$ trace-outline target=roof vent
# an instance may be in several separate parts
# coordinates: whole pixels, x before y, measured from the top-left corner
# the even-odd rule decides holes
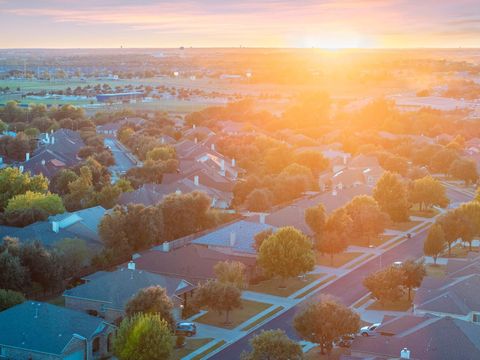
[[[135,262],[131,261],[128,263],[128,269],[131,270],[135,270]]]
[[[235,232],[231,232],[230,235],[230,246],[233,247],[235,246],[236,238],[236,234]]]
[[[410,359],[410,350],[406,349],[408,348],[403,348],[400,353],[400,358],[403,359]]]

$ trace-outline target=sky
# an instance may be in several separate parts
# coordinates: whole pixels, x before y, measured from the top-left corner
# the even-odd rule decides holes
[[[135,0],[0,0],[0,48],[124,48],[213,47],[301,47],[336,48],[407,48],[428,47],[439,48],[480,47],[480,0],[255,0]]]

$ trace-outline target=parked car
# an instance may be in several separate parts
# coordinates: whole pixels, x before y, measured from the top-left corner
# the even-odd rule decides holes
[[[176,324],[175,335],[181,335],[190,337],[191,336],[195,335],[197,331],[196,326],[194,323],[190,322],[180,322]]]
[[[396,268],[401,268],[403,264],[403,262],[401,261],[396,261],[391,265]]]
[[[380,323],[376,323],[368,326],[365,326],[360,329],[360,334],[363,336],[372,336],[374,333],[376,328],[381,325]]]

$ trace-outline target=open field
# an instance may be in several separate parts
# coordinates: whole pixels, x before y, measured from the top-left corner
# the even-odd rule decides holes
[[[304,280],[297,277],[293,278],[286,279],[284,284],[286,287],[280,289],[281,281],[279,278],[275,278],[263,281],[258,284],[253,285],[249,285],[248,290],[250,291],[264,293],[277,296],[281,296],[286,297],[292,294],[306,286],[312,282],[320,278],[324,274],[307,274]]]
[[[205,314],[195,320],[197,322],[209,325],[230,329],[234,328],[246,321],[257,314],[269,308],[271,304],[246,300],[241,299],[242,307],[230,312],[229,317],[229,323],[225,325],[225,313],[220,314],[215,311],[209,311]]]

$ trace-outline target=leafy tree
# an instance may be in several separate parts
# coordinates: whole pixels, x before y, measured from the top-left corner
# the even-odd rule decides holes
[[[425,265],[421,262],[416,262],[412,260],[406,260],[402,265],[401,269],[403,272],[403,284],[408,290],[408,300],[411,301],[411,292],[412,288],[416,288],[420,286],[426,274]]]
[[[74,181],[78,179],[78,175],[73,171],[69,169],[62,169],[54,175],[51,180],[50,185],[50,190],[53,192],[63,196],[69,193],[69,184]]]
[[[266,239],[261,245],[258,257],[258,262],[265,270],[269,275],[275,275],[280,277],[283,285],[285,279],[303,274],[313,269],[315,261],[311,243],[307,237],[300,231],[292,227],[284,227],[279,229],[271,236]]]
[[[455,161],[459,159],[459,156],[457,151],[453,149],[444,148],[444,149],[438,152],[431,158],[430,165],[433,171],[436,172],[447,174],[450,168]]]
[[[371,292],[373,296],[381,302],[391,301],[394,302],[401,298],[404,293],[403,285],[403,280],[404,274],[403,270],[397,267],[390,266],[390,267],[380,270],[367,276],[363,282],[364,286]]]
[[[406,187],[398,175],[386,171],[378,181],[373,191],[373,197],[378,203],[381,209],[388,214],[393,221],[399,222],[408,221],[408,211],[409,205],[407,199]]]
[[[22,303],[25,301],[25,297],[20,293],[15,291],[9,290],[0,289],[0,312],[14,306]]]
[[[272,228],[268,228],[258,233],[254,236],[254,242],[253,246],[256,251],[259,252],[259,250],[264,240],[273,234],[273,230]]]
[[[476,201],[470,201],[472,202],[465,203],[455,210],[454,211],[461,217],[463,225],[460,230],[460,236],[464,242],[468,242],[469,244],[470,252],[472,249],[472,243],[475,235],[480,234],[480,203]]]
[[[351,220],[350,236],[358,239],[362,242],[366,241],[369,246],[371,239],[377,238],[385,229],[388,220],[388,216],[382,212],[377,202],[371,196],[361,195],[353,198],[345,207],[346,212]]]
[[[172,354],[174,342],[168,323],[158,315],[154,314],[138,314],[131,317],[126,317],[121,323],[114,341],[114,354],[120,360],[160,360],[169,359]]]
[[[451,245],[461,237],[462,233],[461,231],[465,224],[464,223],[462,217],[459,212],[454,211],[450,211],[444,215],[439,219],[439,222],[442,227],[447,245],[448,245],[448,255],[451,256]]]
[[[80,168],[80,173],[79,177],[75,180],[68,183],[69,193],[65,197],[65,204],[68,210],[71,211],[77,210],[82,208],[86,208],[92,205],[94,200],[95,192],[93,185],[93,177],[92,172],[89,167],[85,166]]]
[[[170,146],[166,145],[164,146],[156,147],[151,150],[147,152],[146,157],[147,159],[156,161],[160,160],[164,160],[163,161],[176,158],[176,153],[174,148]]]
[[[304,340],[319,344],[321,348],[321,353],[324,354],[325,349],[331,349],[333,346],[333,341],[345,335],[355,333],[359,330],[360,324],[360,316],[344,305],[330,298],[323,298],[317,303],[311,303],[298,314],[294,319],[294,325],[295,329]]]
[[[6,289],[17,290],[21,290],[30,283],[28,269],[23,266],[22,265],[19,258],[11,254],[7,251],[3,251],[0,255],[0,269],[3,269],[0,272],[0,288]]]
[[[271,208],[273,195],[271,191],[267,189],[263,188],[264,189],[255,189],[246,197],[245,204],[247,210],[257,212],[261,212],[269,210]]]
[[[16,137],[4,136],[0,138],[0,155],[6,156],[12,160],[19,161],[24,161],[25,159],[26,153],[32,152],[35,149],[34,144],[34,140],[30,139],[24,132],[19,132]],[[20,130],[15,128],[14,124],[10,124],[10,128],[14,130]]]
[[[276,330],[271,330],[263,331],[259,334],[254,336],[250,341],[252,351],[248,353],[244,351],[241,356],[241,360],[300,360],[304,358],[303,356],[302,347],[296,342],[287,336],[284,331],[278,329]]]
[[[462,180],[467,184],[474,183],[478,180],[479,177],[476,162],[470,159],[461,158],[454,161],[451,165],[448,172],[453,177],[457,179]]]
[[[433,224],[429,231],[424,243],[424,254],[428,256],[432,256],[434,260],[435,265],[439,254],[443,251],[446,242],[445,239],[445,235],[442,226],[439,224]]]
[[[140,290],[135,296],[130,299],[126,305],[125,310],[127,316],[132,317],[139,313],[146,314],[154,314],[158,315],[167,322],[171,330],[173,330],[175,325],[175,320],[172,314],[173,304],[166,292],[165,288],[158,286],[152,286]]]
[[[317,241],[322,238],[322,234],[325,228],[326,218],[327,220],[327,215],[326,210],[323,204],[319,203],[318,205],[305,209],[305,221],[309,227],[315,235]]]
[[[333,256],[346,250],[348,246],[347,238],[352,226],[352,221],[346,210],[343,207],[334,211],[327,219],[323,236],[319,241],[317,239],[317,247],[319,251],[330,255],[331,264],[333,265]]]
[[[410,189],[410,198],[411,202],[419,204],[420,211],[422,211],[423,207],[430,208],[433,204],[441,207],[445,207],[449,204],[449,200],[446,194],[446,190],[442,183],[436,179],[430,176],[426,176],[416,180],[414,180]]]
[[[80,239],[65,238],[55,243],[54,247],[62,257],[63,262],[63,266],[66,276],[74,276],[80,269],[88,264],[89,256],[89,250],[85,241]]]
[[[306,167],[310,169],[313,174],[317,175],[328,168],[329,162],[323,155],[320,151],[307,150],[299,153],[295,156],[295,162]]]
[[[21,173],[18,168],[7,167],[7,168],[0,170],[0,210],[4,210],[9,200],[16,195],[23,194],[29,191],[41,193],[46,193],[48,189],[48,180],[42,175],[37,175],[32,177],[27,173]]]
[[[211,311],[226,312],[225,323],[229,324],[229,316],[230,312],[241,307],[241,291],[234,285],[230,283],[223,283],[216,281],[209,280],[198,287],[194,293],[194,297],[193,302],[198,306],[207,306]]]
[[[3,121],[0,118],[0,134],[8,130],[8,124]]]
[[[245,265],[241,262],[237,261],[224,261],[222,262],[218,262],[214,267],[215,274],[218,280],[222,283],[229,283],[234,285],[241,289],[246,288],[246,269]]]
[[[4,213],[0,216],[1,222],[9,226],[24,227],[35,222],[39,221],[43,221],[47,219],[49,215],[45,210],[37,208],[23,208],[25,209],[14,210]]]
[[[65,208],[63,205],[62,199],[56,194],[47,193],[47,194],[29,191],[24,194],[20,194],[15,196],[9,200],[5,210],[7,214],[13,211],[23,210],[28,209],[37,209],[45,211],[48,215],[52,215],[59,214],[65,212]]]

